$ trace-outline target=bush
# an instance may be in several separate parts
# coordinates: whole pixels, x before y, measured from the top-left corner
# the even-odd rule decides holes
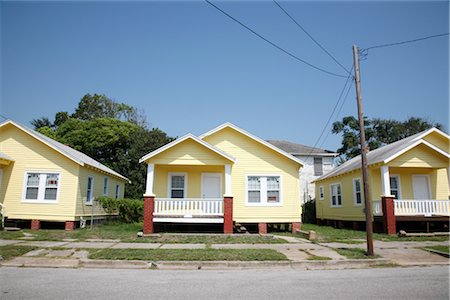
[[[143,218],[143,205],[144,203],[142,199],[113,199],[109,197],[101,197],[97,198],[105,211],[109,214],[118,214],[120,219],[125,222],[128,223],[140,222]]]
[[[315,201],[313,200],[312,200],[305,202],[302,206],[302,222],[304,223],[308,223],[315,224],[316,222],[316,212]]]

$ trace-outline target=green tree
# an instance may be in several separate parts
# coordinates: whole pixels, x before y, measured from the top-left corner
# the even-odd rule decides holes
[[[434,123],[424,119],[415,117],[411,117],[404,122],[390,119],[383,119],[379,118],[369,119],[365,118],[364,122],[366,139],[367,144],[370,150],[376,149],[382,146],[399,140],[433,127],[442,129],[442,125],[438,123]],[[340,155],[340,161],[343,162],[356,156],[360,155],[360,147],[359,122],[354,116],[346,116],[340,121],[334,122],[332,126],[332,134],[342,134],[342,147],[337,150]]]

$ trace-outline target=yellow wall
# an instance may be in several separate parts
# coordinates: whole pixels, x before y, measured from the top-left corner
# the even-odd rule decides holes
[[[231,174],[232,180],[232,193],[234,197],[233,204],[233,219],[238,222],[244,223],[263,222],[272,223],[283,222],[300,222],[301,216],[301,209],[299,195],[299,171],[300,165],[287,158],[267,147],[228,127],[227,127],[211,135],[204,138],[205,141],[236,158],[236,162],[232,166]],[[245,187],[246,175],[281,175],[283,206],[245,206]]]
[[[391,161],[388,164],[389,167],[411,167],[434,168],[445,168],[449,166],[449,162],[448,158],[432,149],[426,145],[420,143],[419,145],[410,150]]]
[[[77,205],[81,206],[81,195],[83,188],[86,189],[86,185],[87,179],[83,178],[86,168],[79,165],[23,131],[10,124],[0,127],[0,151],[6,154],[14,160],[14,162],[3,168],[3,173],[0,191],[0,199],[4,199],[3,201],[6,207],[6,217],[13,219],[38,219],[44,221],[65,221],[76,220],[78,215],[75,211]],[[60,174],[57,203],[23,203],[25,183],[25,173],[28,171],[51,172],[56,172]],[[104,176],[96,171],[92,170],[97,176]],[[101,190],[103,194],[103,179],[101,179]],[[110,183],[118,181],[116,179],[110,178]],[[123,196],[124,187],[122,181],[121,192]]]
[[[442,136],[442,135],[435,132],[433,132],[424,137],[423,139],[429,142],[435,146],[448,153],[450,153],[450,149],[449,140],[445,137]]]

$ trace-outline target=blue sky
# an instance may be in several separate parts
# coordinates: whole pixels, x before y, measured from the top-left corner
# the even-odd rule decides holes
[[[173,137],[188,133],[201,134],[228,120],[264,139],[283,139],[312,146],[316,143],[345,83],[345,79],[324,74],[296,61],[250,33],[203,1],[79,2],[35,2],[1,2],[1,114],[25,124],[36,118],[46,116],[52,119],[57,111],[72,111],[85,93],[104,94],[117,101],[124,102],[144,110],[150,126],[160,128]],[[449,36],[406,45],[370,50],[366,60],[361,61],[361,73],[364,114],[370,117],[391,118],[403,120],[411,116],[423,117],[443,124],[448,130],[449,106]],[[449,5],[447,1],[381,2],[322,2],[282,1],[281,5],[330,52],[349,69],[352,63],[352,44],[365,47],[449,32]],[[214,3],[262,35],[306,61],[335,73],[346,73],[324,53],[271,1],[220,1]],[[355,91],[353,86],[339,116],[356,115]],[[317,145],[334,150],[340,146],[340,136],[329,135]]]

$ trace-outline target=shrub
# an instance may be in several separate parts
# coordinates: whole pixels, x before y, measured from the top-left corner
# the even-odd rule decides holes
[[[111,215],[118,213],[120,219],[127,223],[132,223],[141,221],[143,217],[143,203],[142,199],[113,199],[109,197],[100,197],[96,199],[100,202],[100,203],[105,211],[106,212]]]
[[[316,222],[316,212],[315,201],[313,200],[312,200],[305,202],[302,206],[302,222],[304,223],[308,223],[315,224]]]

